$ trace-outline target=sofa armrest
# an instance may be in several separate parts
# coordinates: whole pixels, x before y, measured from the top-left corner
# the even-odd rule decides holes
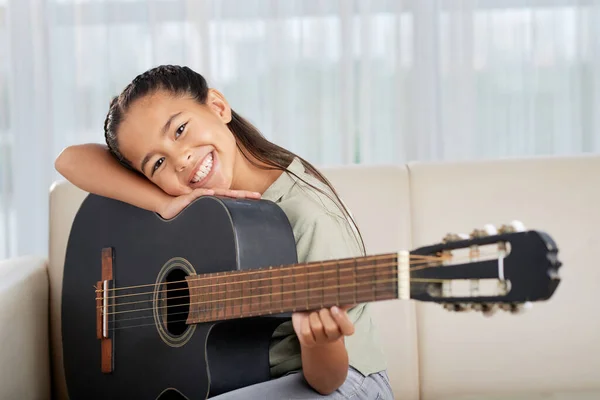
[[[0,261],[0,399],[50,399],[50,375],[48,313],[49,306],[48,301],[49,291],[46,259],[39,257],[22,257]]]

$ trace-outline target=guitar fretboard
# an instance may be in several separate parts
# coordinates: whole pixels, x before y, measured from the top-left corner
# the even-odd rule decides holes
[[[335,305],[353,305],[358,303],[398,299],[397,268],[397,253],[380,255],[276,267],[246,271],[237,271],[186,277],[190,295],[189,324],[282,313],[318,309]]]

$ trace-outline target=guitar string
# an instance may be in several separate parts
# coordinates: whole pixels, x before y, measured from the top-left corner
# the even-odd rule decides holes
[[[272,281],[276,279],[294,279],[294,277],[305,277],[311,275],[338,274],[338,270],[332,271],[319,271],[309,272],[301,274],[281,276],[272,276],[238,281],[216,282],[198,286],[194,284],[190,287],[196,289],[207,288],[212,288],[236,284],[244,284],[262,281]],[[338,269],[340,272],[373,269],[381,269],[396,265],[396,263],[388,263],[386,264],[381,264],[358,266],[351,266]],[[155,293],[155,291],[145,292],[114,296],[110,296],[111,299],[144,295],[150,295]],[[216,275],[211,279],[215,280],[233,277],[230,275]],[[158,289],[162,293],[187,289],[188,288],[177,288],[162,290]],[[121,304],[134,304],[137,302],[133,301],[134,302],[120,303]],[[102,300],[102,297],[96,297],[95,300]],[[97,306],[98,309],[103,306]],[[166,283],[164,287],[168,286]],[[369,275],[365,275],[367,278]],[[238,275],[233,276],[237,277]],[[187,281],[178,281],[183,282]]]
[[[144,317],[124,318],[115,320],[114,324],[135,319],[146,318],[150,318],[150,316],[146,316]],[[207,304],[212,302],[200,302],[198,303],[193,303],[169,306],[167,307],[175,307],[173,306],[181,307],[190,305],[203,304]],[[204,309],[198,310],[197,313],[202,312],[218,310],[221,308],[217,307],[211,307]],[[373,294],[373,288],[367,288],[369,289],[356,291],[358,296],[359,292],[361,294],[368,293]],[[270,314],[259,311],[255,313],[250,312],[247,317],[263,315],[267,315]],[[304,296],[306,297],[297,298],[295,301],[308,301],[317,297]],[[297,307],[291,312],[295,312],[295,310],[304,311],[309,311],[311,308],[303,309],[301,307]],[[146,324],[142,325],[127,326],[126,328],[130,328],[142,326],[148,326],[156,324]],[[154,310],[154,308],[150,308],[143,310],[135,310],[138,311],[145,311]],[[189,319],[187,318],[183,320],[173,321],[169,322],[181,322],[186,321]],[[353,296],[354,298],[354,293],[350,293],[346,295],[348,297]],[[194,314],[194,311],[188,311],[184,313],[190,314]],[[275,310],[271,315],[274,313],[282,313],[282,311]],[[395,282],[394,278],[387,281],[391,283]],[[220,318],[213,319],[211,315],[210,320],[220,320]],[[363,302],[356,299],[357,304]],[[112,328],[112,330],[120,329],[124,328]],[[362,284],[365,285],[371,284],[369,282]],[[205,321],[198,321],[201,322],[209,322],[209,320]],[[174,315],[178,313],[173,313],[168,315]],[[253,306],[260,306],[260,303]],[[241,310],[242,305],[238,305]],[[163,309],[166,307],[159,307],[158,308]],[[232,318],[238,318],[237,314],[236,316]]]
[[[212,279],[213,280],[226,277],[242,277],[250,274],[263,273],[274,270],[263,269],[252,272],[244,271],[246,273],[238,273],[234,275],[228,272],[222,273],[213,273],[205,275],[195,279],[158,283],[160,284],[133,286],[128,288],[146,287],[149,286],[158,286],[162,285],[167,287],[176,283],[193,282]],[[259,278],[250,280],[230,282],[223,282],[200,286],[194,286],[195,288],[212,287],[224,285],[229,285],[237,283],[245,283],[275,279],[280,278],[290,278],[293,276],[282,276],[276,277],[268,276],[270,277]],[[415,271],[442,266],[441,261],[433,263],[412,263],[415,267],[410,268],[409,271]],[[389,264],[380,264],[359,266],[357,267],[350,266],[345,269],[366,269],[384,267],[395,265],[396,262]],[[142,292],[111,296],[111,299],[146,295],[153,294],[153,292]],[[315,275],[324,273],[338,273],[336,271],[323,271],[309,272],[296,275],[297,276]],[[161,292],[167,292],[171,291],[182,290],[181,288],[161,290]],[[464,257],[454,257],[451,261],[458,262]],[[484,258],[487,254],[479,254],[478,259]],[[469,261],[474,261],[473,257],[468,257]],[[96,290],[97,293],[102,293],[104,290]],[[102,297],[96,297],[95,300],[102,300]],[[124,304],[134,304],[137,302],[129,302]],[[396,257],[389,257],[390,261]],[[306,270],[312,267],[307,265]],[[439,257],[440,261],[446,259]],[[116,304],[112,307],[115,307],[120,304]],[[293,267],[300,268],[303,266]],[[344,268],[339,269],[344,271]],[[107,292],[112,290],[110,288]],[[380,257],[382,260],[384,257]],[[320,265],[314,266],[319,267]]]
[[[143,326],[151,326],[155,325],[154,323],[150,324],[136,325],[130,325],[115,327],[118,324],[122,325],[122,324],[132,320],[149,319],[154,318],[154,315],[148,315],[140,317],[122,318],[109,321],[109,324],[113,324],[113,327],[108,330],[115,330],[131,328]],[[260,310],[260,315],[270,315],[284,313],[286,312],[281,310],[281,308],[272,307],[265,312]],[[224,311],[224,307],[212,307],[199,310],[200,312],[206,313],[218,310]],[[356,295],[360,295],[368,293],[372,294],[374,289],[358,290]],[[309,301],[315,297],[306,296],[295,299],[297,301]],[[180,312],[168,313],[169,316],[185,314],[190,314],[193,312],[187,311]],[[171,321],[163,321],[170,323],[187,321],[188,318],[184,319]],[[233,305],[233,307],[238,307],[241,311],[242,305]],[[221,318],[217,317],[217,320],[233,319],[231,318]],[[205,323],[210,321],[201,321]],[[235,318],[238,318],[237,313]],[[360,304],[360,301],[356,302]],[[250,318],[252,315],[248,315]]]
[[[396,283],[398,278],[393,278],[388,280],[377,280],[361,283],[352,284],[334,285],[323,287],[308,288],[301,290],[295,290],[283,292],[280,292],[281,295],[285,294],[305,292],[309,290],[314,290],[337,289],[344,287],[357,287],[361,285],[370,285],[382,283]],[[179,307],[189,305],[200,305],[212,303],[229,300],[229,301],[238,300],[245,300],[247,299],[265,296],[272,296],[272,293],[265,293],[267,294],[250,295],[227,299],[217,299],[206,301],[202,301],[184,304],[178,304],[164,307],[162,308]],[[108,315],[121,314],[153,310],[154,307],[147,308],[128,310],[106,313],[103,315]],[[450,281],[453,279],[429,279],[425,278],[421,279],[417,278],[410,281],[423,282],[443,282]],[[199,296],[202,294],[192,295],[189,297]]]
[[[300,268],[321,268],[324,266],[330,266],[355,263],[356,262],[362,262],[375,261],[388,258],[391,259],[397,257],[397,253],[388,253],[379,255],[362,257],[349,259],[331,260],[318,263],[310,263],[294,264],[291,266],[282,265],[272,267],[275,268],[286,268],[286,272]],[[108,289],[108,291],[114,291],[131,289],[145,287],[154,287],[160,285],[161,283],[155,284],[147,284],[123,287],[119,287]],[[235,274],[238,276],[242,276],[253,273],[269,270],[269,266],[257,269],[240,271]],[[410,258],[420,259],[418,260],[427,259],[440,260],[446,257],[434,256],[430,256],[410,255]],[[192,279],[195,280],[210,279],[210,275],[214,275],[217,273],[207,273]],[[171,284],[176,283],[186,282],[189,280],[173,281]],[[104,289],[97,288],[96,292],[100,292]]]
[[[255,282],[277,279],[278,277],[269,278],[271,277],[242,281],[217,283],[213,285],[192,286],[193,289],[208,288],[214,288],[219,286],[223,286],[239,284],[245,284]],[[370,269],[383,268],[396,265],[392,263],[390,264],[379,264],[376,266],[365,266],[353,268],[351,267],[347,269],[354,271]],[[338,271],[327,271],[323,272],[313,272],[299,275],[302,276],[329,273],[337,274],[333,277],[323,277],[322,280],[331,279],[338,279]],[[152,300],[144,300],[140,301],[137,301],[113,304],[107,307],[114,307],[119,306],[146,303]],[[158,293],[163,294],[168,292],[189,290],[188,286],[174,289],[162,290],[159,289]],[[355,280],[374,277],[372,274],[367,273],[367,274],[353,276],[351,277]],[[205,293],[212,295],[223,294],[235,289],[225,288],[227,289],[215,292]],[[252,287],[249,289],[253,290],[268,289],[273,285],[263,285],[265,286]],[[295,281],[286,283],[276,284],[277,287],[296,285]],[[396,271],[385,270],[384,273],[397,275]],[[293,279],[293,276],[283,276],[278,278],[284,279]],[[170,299],[189,297],[189,295],[184,296],[170,297]],[[144,295],[152,295],[157,292],[145,292]],[[114,299],[120,296],[111,296],[110,299]],[[105,307],[101,305],[96,307],[97,309]],[[380,273],[380,271],[372,271],[376,273]],[[100,300],[103,298],[96,298],[96,300]],[[351,278],[349,275],[345,278]]]

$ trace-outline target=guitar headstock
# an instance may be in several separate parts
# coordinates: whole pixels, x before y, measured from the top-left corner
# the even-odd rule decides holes
[[[558,249],[552,238],[546,233],[533,230],[526,230],[522,223],[516,221],[498,228],[488,224],[482,229],[476,229],[470,234],[448,234],[440,243],[418,248],[410,252],[411,265],[410,269],[411,297],[417,300],[441,303],[447,310],[460,311],[474,310],[489,314],[499,309],[512,312],[519,312],[527,308],[533,302],[547,300],[553,295],[560,281],[558,270],[562,265],[558,258]]]

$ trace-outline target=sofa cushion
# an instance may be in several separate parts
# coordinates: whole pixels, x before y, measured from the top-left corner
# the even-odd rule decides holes
[[[76,214],[87,193],[83,191],[66,181],[61,181],[54,184],[50,189],[49,220],[49,261],[48,269],[50,285],[50,336],[52,363],[53,398],[59,400],[68,399],[65,379],[62,352],[61,319],[61,299],[63,272],[67,244],[72,224]]]
[[[46,258],[27,256],[0,261],[0,328],[0,352],[2,359],[0,366],[0,399],[48,399],[50,392],[50,368],[48,334],[48,280]]]
[[[344,202],[351,211],[359,227],[369,254],[373,254],[397,251],[403,249],[410,249],[410,206],[408,200],[408,172],[405,166],[346,166],[337,168],[323,168],[323,172],[335,187]],[[388,373],[395,396],[400,399],[411,400],[419,398],[415,313],[415,308],[413,302],[397,300],[372,304],[373,317],[384,351],[387,355]]]
[[[593,390],[591,391],[571,391],[549,392],[519,393],[513,393],[477,395],[452,396],[448,397],[443,396],[438,399],[440,400],[596,400],[600,399],[600,390]]]
[[[521,315],[499,313],[489,319],[475,313],[458,314],[449,312],[434,304],[419,304],[417,308],[418,335],[422,399],[448,399],[453,395],[474,394],[479,399],[505,391],[555,394],[572,390],[600,390],[600,320],[594,299],[600,278],[595,252],[600,246],[600,186],[596,183],[600,174],[600,156],[540,158],[479,162],[410,164],[413,244],[419,246],[439,241],[448,232],[469,232],[488,223],[499,225],[518,219],[528,228],[546,231],[556,240],[564,266],[560,271],[562,281],[550,301],[534,304],[532,309]]]

